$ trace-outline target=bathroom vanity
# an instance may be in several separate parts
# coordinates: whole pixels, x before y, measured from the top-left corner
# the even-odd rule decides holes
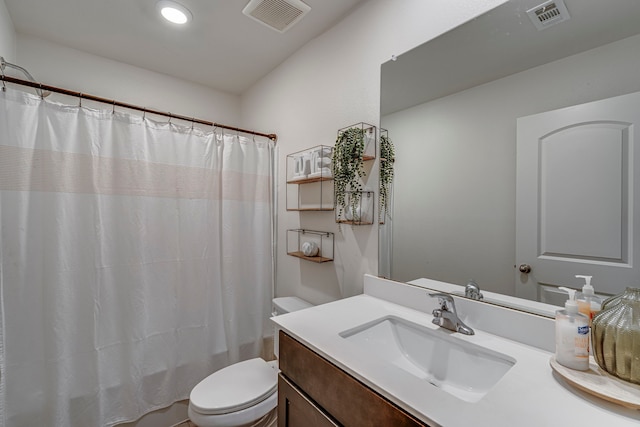
[[[554,319],[455,297],[458,314],[465,323],[475,329],[475,335],[468,336],[442,329],[432,323],[432,310],[438,307],[438,301],[428,296],[429,290],[418,286],[365,276],[364,294],[274,318],[279,332],[278,352],[281,372],[279,380],[279,426],[383,425],[388,426],[441,426],[484,425],[488,426],[597,425],[636,426],[640,424],[640,412],[602,400],[574,388],[553,372],[549,364],[554,349]]]
[[[371,425],[371,420],[376,420],[376,424],[382,426],[428,426],[389,401],[285,333],[279,331],[279,362],[281,371],[278,384],[278,412],[279,426],[300,427],[318,427],[344,425],[351,426]]]

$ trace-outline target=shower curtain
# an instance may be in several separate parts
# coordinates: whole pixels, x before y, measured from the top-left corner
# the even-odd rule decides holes
[[[272,195],[274,143],[156,122],[138,116],[59,104],[14,89],[0,93],[0,339],[0,425],[8,427],[100,427],[133,420],[148,412],[187,398],[192,387],[208,374],[238,360],[258,356],[268,325],[272,287],[273,206]]]

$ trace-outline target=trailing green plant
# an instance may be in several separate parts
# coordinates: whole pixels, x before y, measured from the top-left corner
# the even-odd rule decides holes
[[[386,135],[380,135],[380,162],[379,193],[379,218],[381,223],[384,222],[384,218],[389,214],[389,205],[394,175],[395,149],[391,139]]]
[[[356,216],[357,209],[360,204],[362,187],[361,178],[365,176],[364,163],[363,156],[365,148],[365,131],[361,128],[354,127],[345,130],[339,133],[335,145],[333,152],[333,160],[332,164],[334,184],[335,204],[338,211],[338,218],[342,218],[345,209],[353,215],[353,221],[358,222],[360,218]]]

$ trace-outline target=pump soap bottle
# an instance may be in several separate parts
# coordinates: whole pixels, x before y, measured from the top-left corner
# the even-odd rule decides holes
[[[580,370],[589,370],[589,318],[578,311],[578,305],[575,299],[576,295],[576,290],[563,287],[558,288],[569,293],[569,299],[566,301],[564,310],[557,310],[555,319],[556,335],[556,361],[560,364],[569,368]]]
[[[577,300],[578,308],[579,312],[589,317],[589,324],[590,326],[594,316],[601,311],[602,301],[600,298],[595,295],[594,287],[591,284],[592,276],[581,275],[577,275],[574,277],[584,279],[585,283],[582,288],[582,292],[580,296]]]

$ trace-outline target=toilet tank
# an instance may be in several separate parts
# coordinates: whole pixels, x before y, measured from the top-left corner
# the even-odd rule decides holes
[[[314,305],[297,297],[277,297],[272,300],[273,305],[272,316],[276,316],[308,308]],[[274,352],[277,358],[279,355],[279,351],[278,328],[274,326]]]
[[[272,299],[273,307],[272,316],[275,316],[292,312],[308,308],[314,305],[310,303],[297,297],[279,297]]]

